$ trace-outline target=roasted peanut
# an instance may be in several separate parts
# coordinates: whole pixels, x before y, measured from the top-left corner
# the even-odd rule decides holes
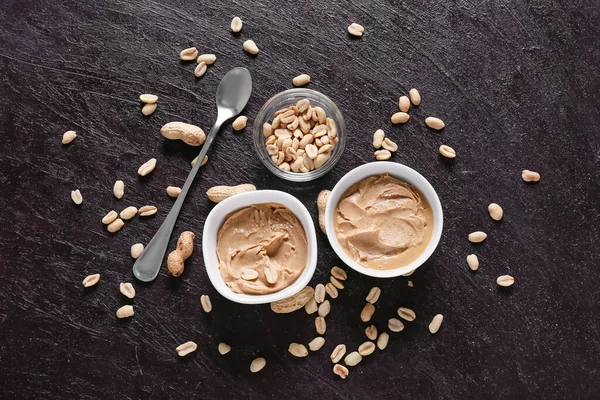
[[[210,200],[216,203],[218,203],[232,196],[237,194],[246,192],[255,191],[256,187],[251,184],[243,184],[235,186],[216,186],[211,188],[206,192],[209,199]]]
[[[184,261],[192,255],[194,248],[194,244],[195,234],[190,231],[183,231],[178,240],[176,249],[169,254],[167,262],[169,274],[175,277],[180,276],[184,270]]]
[[[160,131],[161,135],[168,139],[175,140],[181,140],[187,144],[193,146],[201,146],[205,141],[206,137],[204,131],[200,127],[182,122],[170,122],[163,126]]]

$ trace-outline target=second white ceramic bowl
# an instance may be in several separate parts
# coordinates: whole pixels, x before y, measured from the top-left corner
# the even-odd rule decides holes
[[[238,194],[224,200],[215,206],[209,214],[204,225],[202,240],[202,247],[205,266],[209,279],[218,292],[226,298],[235,302],[245,304],[261,304],[274,302],[294,295],[307,285],[315,272],[317,260],[317,244],[314,223],[306,207],[297,199],[288,193],[272,190],[262,190]],[[218,232],[228,214],[242,208],[261,203],[279,203],[289,208],[302,224],[306,235],[308,247],[308,255],[307,264],[301,275],[289,286],[275,293],[263,295],[254,295],[234,293],[226,285],[220,275],[218,258],[216,253]]]
[[[382,278],[396,277],[413,271],[424,263],[434,251],[440,241],[443,225],[443,212],[438,196],[431,184],[419,173],[411,168],[404,165],[392,162],[383,162],[379,161],[363,165],[352,170],[339,180],[332,191],[327,202],[325,217],[326,231],[331,233],[327,237],[332,247],[342,261],[353,269],[365,275]],[[423,193],[432,208],[434,223],[432,236],[428,246],[422,254],[414,261],[406,266],[390,270],[378,270],[364,267],[347,255],[340,245],[335,234],[334,220],[335,210],[343,195],[349,187],[367,177],[387,173],[396,178],[413,185]]]

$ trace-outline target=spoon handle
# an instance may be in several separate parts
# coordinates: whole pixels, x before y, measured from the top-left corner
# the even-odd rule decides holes
[[[168,215],[154,236],[146,246],[144,250],[133,266],[133,273],[136,278],[144,282],[149,282],[155,279],[159,272],[169,241],[171,235],[186,196],[208,150],[222,123],[221,119],[217,119],[217,121],[211,130],[202,148],[195,164],[191,170],[179,195]]]

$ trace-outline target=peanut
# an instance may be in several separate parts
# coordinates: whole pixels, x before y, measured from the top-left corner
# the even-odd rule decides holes
[[[523,170],[521,176],[523,181],[528,182],[537,182],[539,181],[541,177],[539,173],[533,171],[527,170]]]
[[[386,150],[390,151],[391,152],[396,152],[398,148],[398,145],[390,139],[389,138],[385,138],[382,144],[382,147]]]
[[[499,205],[495,203],[491,203],[488,207],[488,211],[490,215],[491,218],[496,221],[500,221],[503,217],[503,210]]]
[[[182,50],[180,53],[180,59],[186,61],[190,61],[195,59],[198,55],[198,51],[196,47],[192,47]]]
[[[476,271],[479,267],[479,261],[477,255],[473,254],[469,255],[468,255],[466,259],[469,267],[472,271]]]
[[[224,355],[230,352],[232,347],[222,341],[218,346],[218,350],[221,355]]]
[[[120,292],[125,296],[130,299],[133,299],[135,296],[135,290],[132,284],[128,282],[127,283],[121,282],[120,285]]]
[[[114,196],[118,199],[121,199],[124,195],[124,182],[121,180],[117,180],[114,185],[113,188],[113,192]]]
[[[299,87],[299,86],[303,86],[309,83],[311,80],[310,76],[306,74],[302,74],[300,75],[295,77],[292,81],[294,86]]]
[[[242,193],[248,192],[257,190],[255,186],[251,184],[242,184],[235,186],[216,186],[209,189],[206,193],[209,199],[210,200],[216,203],[218,203],[228,198],[237,194]]]
[[[190,231],[183,231],[178,240],[176,249],[169,254],[167,262],[169,274],[175,277],[180,276],[184,270],[184,261],[192,255],[194,248],[194,244],[195,234]]]
[[[188,342],[182,344],[175,349],[180,357],[183,357],[197,350],[197,345],[196,343],[192,341],[188,341]]]
[[[514,279],[512,276],[508,275],[503,275],[497,278],[497,283],[499,286],[506,287],[512,286],[514,283]]]
[[[208,156],[205,156],[202,161],[201,166],[205,165],[208,161]],[[198,158],[197,156],[196,158],[195,158],[191,161],[191,165],[193,168]]]
[[[238,116],[240,117],[236,118],[232,124],[232,128],[236,131],[239,131],[245,128],[246,127],[248,118],[245,116]]]
[[[391,118],[391,122],[394,124],[405,123],[410,119],[410,115],[404,112],[398,112],[394,114],[393,114]]]
[[[202,308],[204,312],[209,313],[212,311],[212,303],[209,296],[207,295],[202,295],[200,299]]]
[[[350,24],[347,29],[349,34],[356,37],[361,37],[364,33],[364,28],[362,25],[355,23]]]
[[[175,140],[179,139],[192,146],[201,146],[205,141],[206,137],[204,131],[200,127],[182,122],[170,122],[163,126],[160,131],[161,135],[168,139]]]
[[[292,354],[294,356],[300,358],[305,357],[308,355],[308,351],[306,347],[302,344],[296,343],[291,343],[288,348],[288,352]]]
[[[139,96],[139,100],[144,103],[147,104],[152,104],[157,102],[158,100],[158,96],[151,94],[142,94]]]
[[[373,137],[373,147],[376,149],[380,149],[382,146],[385,137],[385,133],[382,129],[378,129],[374,134]]]
[[[142,108],[141,111],[144,116],[148,116],[154,113],[154,112],[157,108],[157,103],[153,103],[149,104],[145,104]]]
[[[157,213],[157,208],[158,207],[146,205],[148,206],[144,206],[139,209],[139,215],[143,217],[149,216],[153,215]]]
[[[199,56],[198,55],[197,62],[199,64],[203,62],[207,65],[212,65],[216,60],[216,55],[214,54],[203,54]]]
[[[331,275],[335,278],[340,281],[345,281],[347,278],[347,273],[342,269],[340,267],[334,266],[331,270]]]
[[[443,319],[443,315],[441,314],[436,314],[429,325],[429,330],[431,334],[433,334],[437,333],[442,323]]]
[[[420,94],[417,89],[414,88],[409,91],[409,96],[411,101],[414,106],[419,106],[421,102],[421,98]]]
[[[435,117],[427,117],[425,120],[426,125],[430,128],[436,130],[440,130],[444,128],[445,126],[444,122],[440,119]]]
[[[201,77],[206,73],[207,69],[207,64],[204,62],[199,62],[197,66],[195,67],[194,72],[195,77],[199,78],[200,77]]]
[[[106,225],[108,225],[115,221],[117,219],[118,215],[115,210],[112,210],[104,216],[102,220],[102,223]]]
[[[78,189],[71,192],[71,198],[73,202],[77,205],[81,205],[83,201],[83,199],[79,189]]]
[[[324,338],[319,336],[320,337],[315,337],[308,345],[310,350],[313,351],[317,351],[325,344],[325,340]]]
[[[333,372],[341,378],[345,380],[349,373],[349,372],[347,368],[344,366],[339,364],[335,364],[333,368]]]
[[[259,50],[257,46],[253,40],[246,40],[243,44],[243,50],[249,53],[249,54],[256,55],[259,53]]]
[[[388,321],[388,327],[390,331],[395,332],[399,332],[403,330],[404,329],[404,325],[401,320],[400,320],[396,318],[390,318]]]
[[[131,252],[131,257],[135,259],[139,258],[144,249],[144,245],[141,243],[137,243],[131,246],[130,254]]]
[[[112,233],[116,232],[121,229],[124,225],[123,219],[117,218],[107,226],[107,230]]]
[[[399,99],[399,110],[402,112],[408,112],[410,108],[410,104],[411,104],[409,97],[405,96],[401,96]]]
[[[408,321],[414,321],[416,318],[416,313],[411,309],[403,307],[399,307],[397,311],[398,315],[402,318]]]
[[[77,136],[76,132],[71,130],[69,131],[68,131],[63,134],[62,143],[64,145],[71,143]]]
[[[123,220],[129,220],[133,218],[137,214],[138,210],[137,208],[133,206],[129,206],[120,212],[119,217]]]
[[[376,160],[381,160],[379,161],[387,160],[391,158],[391,152],[388,150],[378,150],[374,152],[374,157],[375,155]]]
[[[332,191],[326,190],[322,190],[319,194],[317,199],[318,215],[319,225],[322,232],[326,235],[325,217],[326,205],[329,197]]]
[[[439,153],[444,157],[449,158],[451,159],[456,157],[456,151],[452,148],[446,145],[441,145],[439,149]]]
[[[387,346],[389,339],[389,334],[386,332],[382,332],[379,336],[377,340],[377,346],[380,350],[384,350]]]
[[[172,186],[168,186],[166,190],[168,195],[173,198],[177,198],[181,192],[181,188],[179,187]]]
[[[121,307],[117,310],[116,315],[119,319],[124,318],[132,317],[134,315],[134,311],[133,306],[129,305],[126,305]]]
[[[149,160],[146,163],[142,164],[138,170],[138,174],[141,176],[145,176],[152,172],[155,168],[156,164],[156,160],[157,159],[153,158]]]
[[[235,33],[237,33],[241,31],[242,27],[243,24],[241,19],[237,16],[233,18],[231,24],[231,31]]]
[[[263,369],[266,365],[266,361],[265,358],[260,357],[255,359],[251,362],[250,369],[251,373],[256,373]]]
[[[473,243],[478,243],[482,242],[487,238],[487,234],[485,232],[479,231],[475,231],[477,232],[473,232],[468,235],[468,240]]]
[[[100,274],[94,274],[87,276],[83,281],[82,283],[85,288],[90,287],[95,285],[99,282],[100,278]]]

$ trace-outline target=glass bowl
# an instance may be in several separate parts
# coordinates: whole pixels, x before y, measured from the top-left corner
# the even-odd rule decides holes
[[[298,88],[284,91],[277,94],[268,100],[259,111],[255,119],[253,127],[253,138],[255,149],[260,159],[267,168],[274,174],[279,177],[290,181],[303,182],[314,180],[324,175],[332,169],[339,160],[343,152],[346,141],[346,129],[343,117],[339,109],[330,98],[319,92],[309,89]],[[300,100],[307,98],[310,102],[311,106],[319,106],[326,112],[327,116],[333,119],[337,126],[337,135],[339,140],[333,149],[330,159],[325,162],[321,167],[308,172],[294,172],[281,170],[275,163],[267,152],[263,132],[263,125],[267,122],[271,123],[275,112],[281,109],[294,105]]]

